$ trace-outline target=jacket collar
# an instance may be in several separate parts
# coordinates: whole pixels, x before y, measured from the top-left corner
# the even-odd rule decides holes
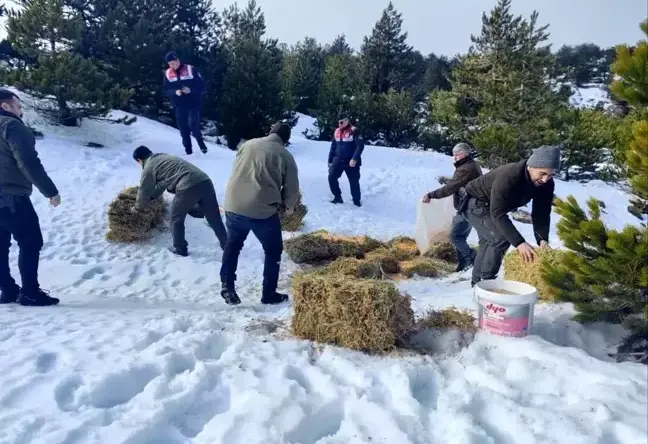
[[[0,116],[2,116],[14,118],[19,120],[22,121],[22,119],[16,115],[3,109],[0,109]]]
[[[459,167],[473,160],[472,155],[468,155],[468,156],[454,163],[455,168],[456,167]]]

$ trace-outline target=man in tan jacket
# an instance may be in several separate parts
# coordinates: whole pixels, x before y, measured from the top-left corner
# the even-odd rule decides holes
[[[226,212],[227,242],[224,250],[220,274],[222,285],[221,295],[227,304],[235,305],[241,302],[235,290],[236,271],[240,252],[250,231],[255,235],[262,245],[265,255],[263,278],[263,288],[261,302],[265,304],[278,304],[288,300],[288,296],[277,292],[280,264],[283,247],[281,224],[278,212],[281,207],[285,207],[287,215],[293,211],[298,199],[299,191],[298,169],[292,154],[284,147],[292,135],[289,124],[277,122],[272,128],[268,136],[247,141],[239,148],[226,192],[224,208]]]

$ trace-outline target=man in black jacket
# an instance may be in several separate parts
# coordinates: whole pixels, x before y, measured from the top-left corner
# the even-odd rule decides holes
[[[558,147],[542,146],[534,151],[529,159],[497,167],[486,174],[468,183],[465,188],[467,199],[462,210],[470,223],[476,230],[479,236],[479,250],[475,259],[472,277],[472,285],[482,280],[496,279],[505,254],[512,244],[527,262],[533,261],[536,255],[534,249],[517,230],[508,216],[508,213],[527,204],[532,200],[532,218],[535,237],[539,246],[543,247],[548,245],[550,221],[555,184],[553,178],[560,165],[560,151]]]
[[[349,180],[350,189],[354,205],[361,207],[360,173],[360,169],[362,162],[361,156],[364,149],[364,143],[358,132],[357,128],[351,124],[351,119],[347,113],[342,113],[339,118],[338,126],[335,130],[328,157],[328,164],[329,170],[328,179],[331,192],[334,197],[331,203],[338,204],[343,204],[339,183],[339,179],[344,172]]]
[[[482,175],[482,171],[480,165],[471,157],[471,149],[469,145],[465,143],[459,143],[453,149],[455,172],[452,178],[442,187],[423,196],[422,202],[428,203],[433,199],[442,199],[453,195],[453,201],[455,209],[459,210],[460,202],[460,189],[464,187],[470,181]],[[473,264],[476,254],[472,248],[468,245],[467,240],[472,228],[467,219],[458,211],[453,218],[450,236],[450,240],[457,250],[458,264],[457,271],[462,271],[469,267]]]
[[[23,123],[21,102],[15,94],[5,89],[0,89],[0,282],[0,303],[8,303],[17,302],[22,305],[37,306],[57,305],[59,299],[51,297],[41,289],[38,280],[38,271],[40,251],[43,246],[43,239],[38,217],[30,199],[33,183],[55,208],[61,201],[57,188],[47,174],[40,161],[35,146],[35,139],[30,129]],[[22,282],[22,289],[18,286],[10,273],[9,262],[9,253],[12,235],[19,247],[18,265]]]

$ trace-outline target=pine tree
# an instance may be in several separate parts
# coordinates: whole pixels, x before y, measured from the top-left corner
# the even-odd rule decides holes
[[[330,140],[337,125],[338,116],[342,112],[352,112],[356,115],[358,110],[357,101],[358,95],[366,88],[362,81],[362,76],[360,62],[356,56],[345,54],[330,56],[326,58],[323,78],[318,98],[319,108],[317,114],[316,126],[319,130],[319,140]]]
[[[412,73],[411,58],[412,49],[407,43],[407,32],[402,32],[403,17],[390,2],[388,6],[383,12],[381,18],[375,25],[370,36],[365,37],[361,50],[366,77],[369,82],[370,88],[373,93],[386,93],[391,89],[398,91],[411,86],[410,77]]]
[[[83,19],[75,10],[67,7],[63,0],[21,0],[22,11],[10,11],[7,26],[8,36],[13,48],[25,59],[26,67],[9,71],[7,81],[42,98],[53,96],[56,108],[39,109],[63,125],[77,125],[80,118],[91,117],[105,114],[110,108],[123,106],[133,92],[116,85],[103,70],[91,60],[75,53],[82,39],[83,29]]]
[[[315,39],[307,37],[302,41],[297,43],[284,57],[283,79],[284,83],[284,92],[289,108],[301,113],[308,114],[317,108],[317,94],[321,87],[324,72],[325,58],[324,51]]]
[[[578,312],[576,319],[584,322],[601,321],[624,323],[632,332],[619,349],[619,360],[638,355],[640,361],[648,363],[648,226],[628,226],[621,231],[609,230],[601,219],[600,203],[594,197],[588,201],[589,218],[571,195],[566,201],[557,200],[556,210],[563,218],[558,224],[558,233],[565,246],[569,249],[561,263],[555,266],[547,266],[544,271],[546,279],[556,290],[557,296],[562,300],[574,303]],[[620,78],[615,81],[611,88],[614,93],[636,107],[645,109],[648,105],[648,44],[643,40],[631,53],[625,45],[617,47],[617,58],[612,69]],[[647,148],[648,133],[644,125],[646,119],[640,119],[634,125],[634,137],[627,155],[628,168],[633,175],[632,185],[638,195],[645,196],[644,182],[636,176],[647,173]],[[648,35],[648,23],[643,23],[642,28]]]
[[[350,55],[354,53],[352,49],[347,42],[344,34],[336,36],[336,37],[331,44],[326,46],[324,50],[326,56],[343,55]]]
[[[385,142],[388,146],[397,147],[406,147],[412,143],[416,135],[416,112],[414,104],[414,99],[411,93],[407,91],[402,91],[398,92],[392,89],[385,94],[381,94],[378,98],[377,108],[379,114],[377,117],[381,128],[385,129],[382,134]]]
[[[497,5],[487,14],[483,13],[481,35],[471,37],[473,43],[468,54],[461,59],[461,64],[453,72],[453,90],[464,96],[477,101],[479,105],[477,117],[471,122],[477,132],[475,144],[484,162],[491,166],[516,160],[529,154],[531,150],[544,142],[543,137],[550,128],[549,120],[557,106],[558,98],[551,88],[551,75],[554,69],[553,57],[548,46],[542,46],[548,39],[547,26],[537,26],[538,15],[535,11],[528,20],[520,16],[514,16],[510,11],[511,0],[498,0]],[[514,141],[504,150],[493,142],[499,140]]]
[[[282,86],[282,54],[276,40],[263,38],[265,31],[265,19],[259,7],[251,0],[245,9],[241,10],[235,5],[223,12],[225,42],[223,50],[225,55],[226,65],[220,102],[219,130],[227,137],[229,148],[235,149],[241,139],[249,139],[265,135],[274,121],[284,117]]]
[[[602,322],[623,323],[631,330],[631,334],[620,349],[620,358],[627,358],[626,353],[648,353],[648,228],[629,226],[621,231],[609,230],[601,219],[600,203],[593,197],[588,202],[589,218],[571,195],[565,200],[556,200],[556,210],[562,217],[557,226],[559,238],[568,250],[558,265],[547,265],[544,270],[545,279],[553,288],[559,300],[574,303],[578,312],[575,319],[581,322]]]
[[[617,56],[611,70],[619,77],[612,84],[610,88],[613,94],[618,98],[627,102],[633,107],[641,112],[648,109],[648,21],[641,23],[641,29],[646,34],[647,39],[638,42],[635,48],[631,50],[627,45],[621,45],[617,47]],[[627,163],[631,184],[635,193],[643,200],[648,200],[648,120],[644,114],[644,119],[639,119],[633,126],[633,139],[626,154]]]

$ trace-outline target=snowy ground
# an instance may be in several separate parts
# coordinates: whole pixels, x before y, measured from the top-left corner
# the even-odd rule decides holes
[[[187,220],[190,258],[178,258],[165,251],[171,236],[164,232],[145,245],[125,246],[106,243],[107,205],[122,188],[138,182],[139,168],[131,158],[132,149],[139,144],[170,153],[182,153],[177,132],[170,128],[141,118],[130,127],[89,121],[77,130],[43,127],[45,139],[38,142],[41,158],[61,191],[63,205],[54,209],[36,192],[33,200],[41,218],[45,240],[41,271],[42,284],[63,302],[54,308],[0,307],[0,444],[37,443],[49,444],[314,443],[428,443],[487,444],[565,443],[576,444],[645,444],[647,439],[648,375],[646,365],[614,363],[605,352],[624,335],[619,326],[583,326],[570,321],[570,306],[538,307],[535,334],[524,339],[506,339],[481,334],[465,349],[447,340],[446,353],[431,357],[406,356],[372,357],[331,347],[320,348],[288,336],[291,307],[262,307],[259,301],[262,249],[252,236],[241,254],[238,287],[244,303],[235,308],[224,305],[218,293],[220,256],[215,237],[201,220]],[[437,154],[367,147],[363,161],[362,184],[365,205],[360,209],[351,206],[331,207],[326,178],[327,144],[308,141],[298,135],[310,122],[301,122],[290,149],[298,162],[304,198],[309,208],[305,232],[321,228],[349,234],[362,233],[385,239],[397,235],[413,235],[417,200],[425,192],[438,186],[437,177],[453,173],[450,158]],[[466,275],[454,275],[444,280],[417,279],[401,284],[413,297],[416,310],[453,305],[475,309]],[[637,221],[626,210],[628,196],[600,182],[557,184],[558,195],[576,194],[582,203],[592,194],[606,203],[608,222],[618,227]],[[213,144],[208,155],[196,154],[190,159],[209,173],[222,200],[235,153]],[[290,274],[298,267],[285,256],[282,266],[280,289],[290,291]],[[86,142],[101,142],[106,148],[84,148]],[[526,237],[532,235],[528,225],[518,225]],[[16,274],[16,251],[14,247],[11,260]]]

